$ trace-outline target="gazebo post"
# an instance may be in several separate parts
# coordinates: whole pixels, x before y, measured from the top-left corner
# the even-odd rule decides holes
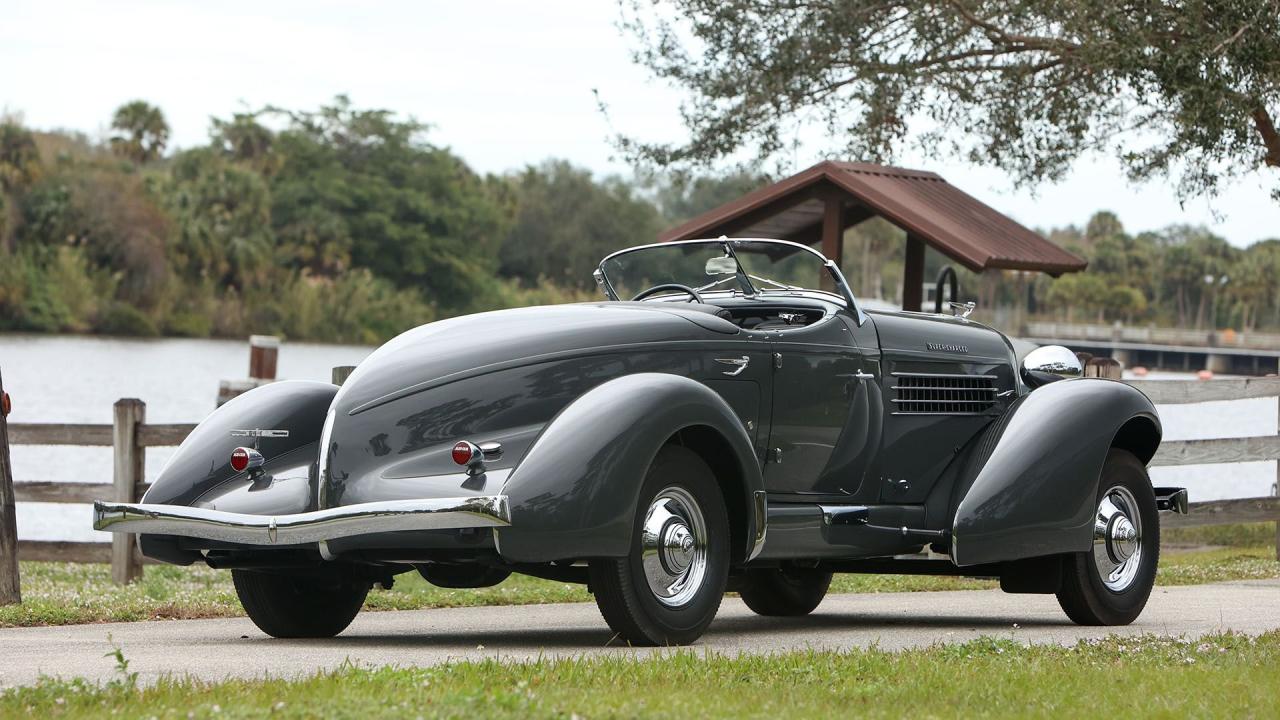
[[[843,268],[843,244],[842,240],[843,226],[843,201],[834,192],[824,198],[824,208],[821,235],[821,252],[839,268]],[[826,289],[834,291],[834,281],[824,273],[821,280],[822,286]]]
[[[925,243],[920,237],[912,233],[908,233],[906,240],[903,294],[902,302],[904,311],[922,311],[925,256]]]

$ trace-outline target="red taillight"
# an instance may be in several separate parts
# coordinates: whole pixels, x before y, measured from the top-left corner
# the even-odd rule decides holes
[[[231,456],[230,464],[233,470],[237,472],[242,472],[249,466],[250,456],[249,450],[243,447],[237,447],[233,452]]]
[[[452,449],[452,459],[459,465],[467,465],[473,458],[477,450],[471,443],[464,441],[459,441]]]

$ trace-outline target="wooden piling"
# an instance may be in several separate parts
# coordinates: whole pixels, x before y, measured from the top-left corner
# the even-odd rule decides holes
[[[139,427],[145,423],[145,403],[138,399],[122,399],[115,402],[113,430],[114,464],[113,480],[115,501],[130,503],[137,501],[137,487],[145,478],[145,449],[140,440]],[[142,557],[133,534],[113,533],[111,559],[113,583],[126,585],[142,576]]]
[[[333,384],[341,386],[356,368],[353,366],[338,366],[332,368],[331,375],[331,380]]]
[[[9,446],[7,416],[11,409],[11,401],[3,386],[3,378],[0,374],[0,605],[21,603],[21,599],[16,526],[15,495],[13,484]]]
[[[249,377],[254,379],[267,380],[276,380],[279,345],[279,340],[276,336],[253,335],[250,338],[250,358]]]

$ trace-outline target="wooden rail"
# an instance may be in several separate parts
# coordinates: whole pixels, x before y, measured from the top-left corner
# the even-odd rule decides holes
[[[125,398],[114,405],[115,421],[111,424],[9,424],[4,436],[4,417],[0,417],[0,512],[15,502],[85,503],[107,498],[134,503],[148,488],[143,481],[145,447],[178,445],[195,428],[194,424],[146,424],[144,402]],[[114,448],[113,483],[72,483],[28,482],[16,483],[6,492],[3,474],[9,472],[7,449],[8,445],[108,446]],[[125,584],[141,574],[142,561],[132,536],[114,535],[112,544],[98,543],[24,541],[5,546],[5,533],[13,528],[13,521],[0,514],[0,548],[17,547],[4,553],[10,558],[83,562],[112,562],[114,580]],[[1156,467],[1280,460],[1280,435],[1164,442],[1149,465]],[[1130,381],[1157,404],[1180,404],[1280,397],[1280,377],[1198,381]],[[1161,522],[1166,528],[1280,520],[1280,497],[1262,497],[1191,503],[1189,515],[1164,515]],[[352,369],[346,367],[333,369],[333,381],[340,385]],[[0,604],[4,603],[5,573],[4,558],[0,556]],[[1275,546],[1280,560],[1280,521]],[[13,582],[16,594],[16,565]]]
[[[1236,438],[1172,441],[1162,443],[1150,465],[1156,467],[1280,460],[1280,430],[1277,435]],[[1155,404],[1184,404],[1227,401],[1272,397],[1280,398],[1280,377],[1258,377],[1204,381],[1181,381],[1135,380],[1127,382],[1148,396]],[[1280,498],[1275,496],[1196,502],[1191,502],[1188,515],[1166,515],[1162,520],[1162,527],[1189,527],[1224,524],[1276,521],[1275,557],[1280,561]],[[1280,463],[1278,463],[1276,488],[1280,490]],[[1276,419],[1280,426],[1280,410]]]
[[[85,503],[106,499],[122,502],[137,502],[149,486],[145,482],[145,448],[179,445],[194,428],[195,424],[146,424],[145,419],[146,404],[139,399],[120,399],[113,407],[114,420],[113,424],[13,424],[8,426],[8,443],[15,445],[85,446],[107,446],[113,448],[113,483],[76,483],[24,482],[12,484],[12,493],[16,502]],[[27,560],[50,560],[84,562],[111,562],[113,582],[125,585],[141,576],[143,560],[133,534],[112,534],[111,543],[22,541],[17,543],[16,555]]]

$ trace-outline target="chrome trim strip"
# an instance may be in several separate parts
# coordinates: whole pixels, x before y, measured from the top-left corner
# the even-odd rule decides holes
[[[823,524],[827,526],[836,525],[867,525],[869,521],[869,508],[864,505],[819,505],[823,518]]]
[[[907,386],[893,385],[889,389],[898,390],[949,390],[962,391],[989,392],[993,393],[997,392],[997,388],[991,387],[952,388],[937,388],[925,386]]]
[[[762,490],[753,492],[753,509],[755,516],[755,534],[752,545],[747,557],[748,561],[754,560],[763,550],[767,536],[768,516],[767,493]]]
[[[916,417],[931,416],[970,416],[997,415],[1000,413],[989,410],[982,412],[969,411],[959,412],[922,412],[896,411],[889,414],[893,415],[910,416]]]
[[[251,545],[299,545],[380,532],[510,526],[511,520],[507,495],[494,495],[364,503],[310,512],[274,516],[245,514],[173,505],[95,502],[93,528],[100,531],[172,535]]]
[[[948,373],[902,372],[892,372],[890,376],[899,377],[921,377],[944,378],[973,378],[998,379],[997,375],[985,374],[970,374]]]

